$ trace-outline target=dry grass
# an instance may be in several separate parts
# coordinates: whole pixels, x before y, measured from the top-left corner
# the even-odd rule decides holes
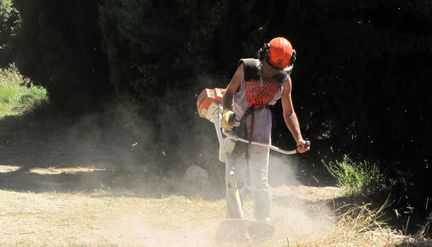
[[[301,242],[289,242],[288,240],[285,246],[306,247],[320,247],[324,246],[339,247],[368,247],[372,246],[381,247],[388,247],[392,246],[405,247],[421,247],[432,246],[432,240],[424,238],[420,236],[415,237],[404,235],[400,232],[391,229],[383,222],[379,220],[379,211],[370,210],[367,205],[357,206],[359,205],[346,205],[343,207],[338,209],[337,212],[339,212],[337,223],[331,234],[318,239]]]
[[[385,226],[384,222],[379,222],[376,218],[377,216],[375,212],[368,209],[367,205],[360,206],[352,205],[348,205],[342,208],[337,211],[347,211],[338,216],[338,221],[332,233],[323,238],[296,244],[291,246],[307,247],[324,246],[344,247],[349,246],[363,247],[364,246],[393,246],[400,243],[406,238]]]

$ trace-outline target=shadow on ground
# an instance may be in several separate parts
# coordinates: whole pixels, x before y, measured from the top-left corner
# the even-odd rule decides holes
[[[111,113],[106,115],[102,114],[88,115],[75,118],[53,117],[39,113],[31,115],[14,117],[4,117],[0,119],[0,189],[19,191],[40,192],[86,192],[101,191],[115,195],[153,196],[158,197],[168,194],[196,195],[208,198],[220,198],[223,194],[223,186],[214,186],[213,181],[209,181],[203,186],[192,186],[185,183],[182,179],[184,171],[174,169],[170,172],[164,172],[164,154],[157,156],[148,134],[145,130],[145,126],[138,126],[117,118]]]
[[[60,113],[52,114],[49,110],[43,109],[27,115],[0,118],[0,167],[3,166],[5,171],[0,170],[0,189],[37,192],[63,191],[76,192],[86,192],[99,190],[123,193],[128,192],[136,194],[158,196],[169,193],[197,194],[213,198],[222,198],[224,193],[224,165],[217,160],[217,154],[212,157],[201,157],[200,161],[195,160],[196,154],[181,154],[188,157],[190,164],[181,164],[180,158],[175,157],[155,148],[155,144],[158,140],[153,135],[154,130],[148,127],[139,114],[128,109],[112,109],[99,113],[76,116],[65,116]],[[276,168],[273,163],[269,171],[274,174],[271,182],[276,185],[289,184],[294,181],[313,186],[326,186],[335,182],[308,176],[303,169],[292,170],[283,164]],[[211,175],[208,183],[196,184],[188,184],[182,181],[185,169],[192,164],[203,165]]]

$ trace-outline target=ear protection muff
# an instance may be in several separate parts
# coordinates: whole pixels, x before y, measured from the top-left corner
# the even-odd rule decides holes
[[[294,64],[296,60],[296,51],[294,48],[292,54],[290,61],[290,64],[291,66],[294,65]]]
[[[258,51],[258,52],[257,56],[259,60],[263,60],[267,58],[268,57],[269,49],[270,46],[269,43],[264,43],[264,44]]]

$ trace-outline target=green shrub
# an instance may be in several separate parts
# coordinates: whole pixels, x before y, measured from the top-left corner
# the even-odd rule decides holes
[[[0,117],[8,115],[17,115],[22,114],[29,111],[38,105],[42,103],[47,101],[47,94],[46,90],[42,87],[33,85],[29,79],[24,77],[14,68],[10,68],[8,69],[0,69]]]
[[[325,166],[330,173],[337,179],[338,183],[345,191],[345,195],[353,197],[361,195],[365,196],[365,197],[379,194],[388,190],[389,188],[386,177],[380,169],[378,165],[367,161],[359,162],[354,162],[345,154],[341,161],[336,160],[335,162],[324,163]]]

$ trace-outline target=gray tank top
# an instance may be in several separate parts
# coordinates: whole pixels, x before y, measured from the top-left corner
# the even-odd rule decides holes
[[[251,75],[254,76],[258,76],[260,79],[259,70],[260,72],[259,59],[243,59],[239,62],[244,64],[244,72],[241,79],[241,84],[239,90],[234,94],[232,108],[237,120],[246,123],[247,133],[251,133],[251,137],[252,141],[260,142],[267,144],[271,144],[271,138],[272,116],[271,110],[267,107],[263,106],[255,107],[250,110],[250,114],[246,115],[244,120],[243,118],[246,112],[251,107],[247,101],[246,88],[245,78],[250,78],[251,76],[247,73],[254,73],[255,70],[257,75]],[[271,100],[266,105],[274,105],[281,97],[282,88],[278,89],[275,94]],[[253,118],[253,124],[251,123]]]

